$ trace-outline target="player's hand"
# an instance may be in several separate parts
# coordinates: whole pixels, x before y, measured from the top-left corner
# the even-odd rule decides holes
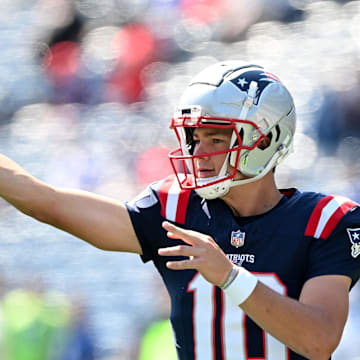
[[[177,261],[170,261],[165,265],[170,269],[175,270],[194,269],[198,270],[206,280],[217,286],[223,285],[232,269],[233,265],[213,239],[209,236],[195,231],[183,229],[170,223],[165,221],[163,224],[163,228],[168,231],[167,237],[174,239],[182,239],[187,245],[179,245],[172,247],[158,249],[159,256],[183,256],[188,257],[188,259]]]

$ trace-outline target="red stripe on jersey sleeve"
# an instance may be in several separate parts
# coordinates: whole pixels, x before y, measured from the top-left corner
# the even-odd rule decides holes
[[[316,231],[319,220],[323,209],[334,197],[334,196],[329,195],[324,197],[318,202],[311,215],[305,231],[305,236],[314,236]]]
[[[165,218],[166,218],[166,207],[168,195],[170,189],[174,181],[177,181],[173,175],[165,179],[165,180],[161,186],[160,186],[158,194],[159,194],[159,198],[161,205],[161,216]]]
[[[182,224],[186,223],[185,222],[186,213],[190,195],[191,191],[192,190],[181,190],[179,197],[176,214],[176,222]]]
[[[330,218],[327,223],[322,232],[320,236],[320,238],[325,239],[329,236],[336,226],[340,221],[345,214],[354,207],[358,205],[358,204],[350,200],[341,205],[334,213]]]

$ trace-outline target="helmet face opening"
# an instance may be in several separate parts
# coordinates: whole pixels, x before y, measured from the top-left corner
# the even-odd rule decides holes
[[[169,157],[174,171],[182,189],[199,189],[221,183],[227,180],[234,179],[238,171],[238,165],[242,158],[246,162],[246,152],[255,149],[265,136],[256,124],[248,120],[231,119],[227,118],[204,116],[184,116],[172,117],[171,128],[175,131],[180,147],[170,152]],[[196,128],[217,129],[230,129],[229,144],[224,150],[204,153],[197,153],[195,150],[195,143],[193,137],[194,132]],[[223,155],[224,159],[220,170],[214,176],[204,177],[199,174],[198,164],[201,159],[218,157],[219,155]],[[244,132],[243,129],[244,126],[252,128],[252,139],[244,140],[243,137]]]

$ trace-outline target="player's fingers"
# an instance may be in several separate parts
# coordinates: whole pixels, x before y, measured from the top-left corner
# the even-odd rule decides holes
[[[187,245],[178,245],[176,246],[164,248],[160,248],[157,253],[162,256],[187,256],[189,257],[198,256],[200,252],[199,249],[197,249],[191,246]]]
[[[168,231],[168,237],[173,238],[181,239],[185,241],[188,240],[189,240],[190,235],[190,231],[179,227],[166,221],[165,220],[162,224],[163,228]]]
[[[181,270],[192,269],[196,269],[196,260],[194,259],[186,259],[188,260],[174,261],[168,261],[166,264],[167,268],[171,269],[172,270]]]
[[[183,229],[177,226],[166,221],[162,223],[162,225],[164,229],[168,231],[168,234],[167,234],[169,238],[180,239],[189,244],[193,245],[197,245],[204,241],[205,235],[202,234],[191,230]]]

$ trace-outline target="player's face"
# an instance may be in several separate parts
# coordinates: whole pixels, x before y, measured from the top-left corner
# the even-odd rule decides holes
[[[209,153],[212,153],[222,151],[229,149],[232,131],[232,129],[210,128],[196,128],[193,134],[193,139],[195,143],[194,155],[200,156],[195,159],[195,166],[196,176],[199,178],[206,178],[216,176],[218,175],[226,158],[226,154],[227,153],[209,156]],[[200,155],[204,154],[204,156]]]

